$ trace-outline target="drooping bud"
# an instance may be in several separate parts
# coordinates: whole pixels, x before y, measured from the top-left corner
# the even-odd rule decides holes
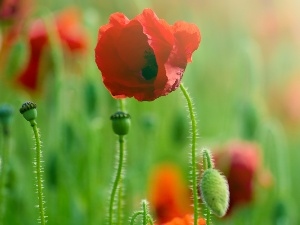
[[[226,179],[218,170],[211,168],[206,170],[205,170],[200,181],[200,190],[202,198],[207,207],[211,210],[212,213],[219,217],[223,217],[226,213],[229,205],[229,188],[228,183]]]
[[[37,107],[35,103],[29,101],[24,103],[23,103],[19,111],[20,111],[20,112],[24,117],[27,121],[32,121],[36,119],[37,117],[37,112],[36,107]]]
[[[120,111],[119,111],[115,113],[109,118],[112,120],[112,125],[114,133],[118,135],[124,135],[128,134],[131,123],[131,120],[130,115],[124,112]]]

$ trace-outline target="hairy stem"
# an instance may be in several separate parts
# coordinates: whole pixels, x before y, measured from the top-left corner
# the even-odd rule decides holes
[[[148,221],[150,224],[150,225],[154,225],[154,223],[152,218],[148,213],[147,217]]]
[[[147,225],[147,209],[146,202],[144,201],[142,202],[143,216],[143,225]]]
[[[35,139],[36,157],[35,167],[36,171],[37,192],[38,196],[38,202],[40,218],[40,223],[43,225],[47,224],[46,223],[46,220],[44,204],[43,193],[43,185],[42,174],[43,170],[41,162],[42,155],[41,144],[40,136],[38,130],[37,125],[35,121],[31,121],[31,125],[33,129]]]
[[[124,160],[124,137],[123,135],[119,135],[119,159],[118,163],[116,176],[114,181],[112,190],[110,198],[109,215],[109,224],[112,225],[113,223],[113,210],[115,199],[116,194],[122,178],[122,171]],[[122,194],[122,193],[119,192],[119,198],[121,198]],[[118,215],[118,219],[119,218],[122,216]]]
[[[212,168],[213,167],[212,164],[210,154],[209,155],[208,150],[203,150],[202,154],[202,158],[203,172],[208,169]],[[203,209],[206,222],[206,225],[210,225],[211,223],[211,214],[210,209],[205,205],[207,204],[203,204],[204,209]]]
[[[192,172],[191,170],[192,178],[192,190],[193,194],[194,214],[194,225],[197,225],[198,217],[198,197],[197,182],[197,178],[198,172],[197,174],[196,155],[196,135],[197,137],[196,122],[195,115],[193,107],[192,101],[186,89],[181,82],[180,87],[180,88],[186,100],[189,111],[191,123],[191,130],[192,134],[191,141],[191,160]]]
[[[137,211],[139,212],[135,212],[131,218],[130,225],[134,225],[134,222],[136,218],[140,215],[143,215],[145,213],[142,211]]]

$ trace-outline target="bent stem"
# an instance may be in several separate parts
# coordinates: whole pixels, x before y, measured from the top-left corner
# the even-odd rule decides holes
[[[134,225],[134,222],[136,218],[140,215],[144,215],[144,212],[142,211],[137,211],[139,212],[135,212],[131,218],[130,225]]]
[[[114,181],[112,190],[110,198],[109,215],[109,224],[112,225],[113,223],[113,210],[115,199],[115,198],[118,188],[121,184],[120,185],[122,178],[122,171],[124,160],[124,137],[123,135],[119,135],[119,153],[117,171],[116,176]],[[122,195],[119,190],[119,197],[118,202],[122,201],[120,199]],[[118,218],[121,218],[121,215],[118,215],[117,219]],[[118,210],[118,214],[119,214],[120,214],[120,210]]]
[[[150,222],[150,225],[154,225],[153,219],[152,218],[150,214],[149,213],[149,209],[148,202],[145,200],[143,200],[141,204],[142,204],[142,210],[140,211],[135,212],[131,218],[130,225],[134,225],[134,222],[136,218],[140,215],[142,216],[142,224],[144,225],[148,225]]]
[[[38,198],[38,202],[40,218],[40,223],[41,225],[45,225],[46,224],[46,220],[44,204],[44,197],[42,189],[43,189],[43,185],[42,174],[43,170],[41,162],[42,157],[41,142],[40,137],[37,126],[37,124],[34,120],[30,122],[33,129],[35,140],[36,159],[35,166],[36,172],[35,170],[36,175],[37,189]]]
[[[197,225],[198,217],[198,200],[197,181],[197,174],[198,176],[196,161],[196,135],[197,137],[196,122],[195,115],[193,107],[192,101],[186,89],[181,82],[180,87],[180,88],[186,100],[190,116],[191,124],[191,130],[192,134],[191,141],[191,162],[192,172],[191,170],[192,178],[192,190],[193,194],[194,214],[194,225]]]

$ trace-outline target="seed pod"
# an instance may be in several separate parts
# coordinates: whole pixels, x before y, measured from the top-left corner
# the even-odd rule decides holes
[[[219,217],[223,217],[226,213],[229,205],[229,188],[228,183],[226,179],[218,170],[211,168],[206,170],[205,170],[200,181],[200,189],[202,198],[204,202],[211,211],[214,214]]]
[[[20,111],[20,112],[27,121],[32,121],[36,119],[37,117],[37,112],[36,107],[37,107],[35,103],[29,101],[24,103],[23,103],[19,111]]]
[[[118,135],[126,135],[129,131],[129,130],[131,123],[130,115],[126,113],[119,111],[118,111],[109,118],[112,120],[112,125],[114,133]]]

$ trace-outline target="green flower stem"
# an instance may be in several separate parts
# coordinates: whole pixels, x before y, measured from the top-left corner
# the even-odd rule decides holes
[[[154,225],[154,223],[152,218],[148,213],[147,217],[148,221],[150,224],[150,225]]]
[[[41,144],[40,136],[38,131],[37,124],[35,120],[31,120],[30,123],[33,129],[36,145],[36,163],[35,161],[36,177],[37,186],[38,202],[40,218],[40,223],[41,225],[45,225],[46,224],[46,220],[44,204],[44,197],[42,189],[43,189],[42,172],[43,170],[41,162],[42,155]]]
[[[207,150],[203,150],[202,158],[203,162],[202,161],[203,167],[203,172],[208,169],[211,168],[212,168],[211,158],[210,155]],[[210,225],[211,223],[211,213],[208,207],[204,204],[203,205],[204,207],[203,212],[204,210],[204,214],[206,221],[206,225]]]
[[[114,181],[110,199],[109,214],[109,224],[112,225],[113,223],[113,210],[116,193],[122,179],[122,172],[124,160],[124,137],[123,135],[119,135],[119,151],[118,166],[116,176]],[[122,195],[119,191],[119,197],[120,199]],[[119,218],[122,216],[118,215],[118,219]],[[120,212],[119,209],[118,212]]]
[[[203,150],[203,171],[204,171],[213,167],[211,162],[211,158],[210,155],[207,150]]]
[[[142,217],[142,224],[144,225],[148,225],[150,223],[151,225],[155,225],[154,224],[153,220],[150,214],[149,213],[149,209],[148,202],[146,200],[142,200],[141,204],[142,206],[142,210],[140,211],[135,212],[131,218],[131,220],[130,225],[133,225],[135,220],[137,217],[137,216],[141,215]]]
[[[211,223],[211,213],[209,209],[207,208],[209,207],[205,207],[205,211],[207,211],[205,213],[206,225],[210,225]]]
[[[197,225],[198,217],[198,199],[197,180],[197,174],[198,176],[196,161],[196,135],[197,137],[196,122],[195,115],[192,103],[192,101],[186,89],[181,82],[180,87],[180,88],[187,102],[188,107],[190,115],[191,125],[192,136],[191,143],[191,153],[192,179],[192,190],[193,194],[194,212],[194,225]]]
[[[135,212],[131,218],[130,225],[134,225],[134,222],[136,218],[140,215],[143,215],[145,213],[142,211],[137,211],[139,212]]]
[[[7,176],[7,172],[8,156],[10,147],[9,142],[10,140],[8,127],[4,126],[3,127],[3,140],[1,148],[1,159],[0,178],[0,224],[4,224],[4,216],[6,208],[6,194],[5,187]]]
[[[125,112],[125,100],[121,99],[119,101],[119,110]]]
[[[118,218],[117,216],[118,225],[122,225],[123,221],[122,222],[123,216],[123,196],[122,181],[123,183],[122,179],[122,175],[119,182],[118,193],[118,201],[117,206]]]
[[[118,209],[118,215],[117,222],[118,220],[118,225],[122,225],[122,218],[123,220],[122,216],[123,212],[122,213],[123,201],[123,192],[122,183],[123,183],[122,179],[122,175],[121,173],[120,182],[119,180],[118,195],[118,205],[117,203]],[[125,111],[125,100],[121,99],[117,102],[119,102],[119,107],[120,111]],[[118,145],[121,146],[121,143]]]
[[[142,202],[143,216],[143,225],[147,225],[147,217],[148,213],[147,215],[147,209],[146,202],[144,201]]]

